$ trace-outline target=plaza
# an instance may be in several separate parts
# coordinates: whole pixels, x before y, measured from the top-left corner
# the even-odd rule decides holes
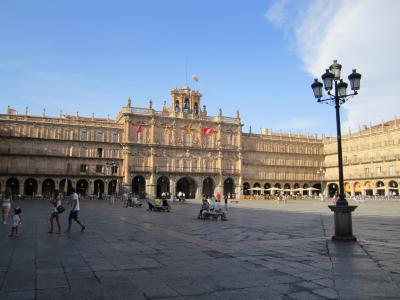
[[[48,234],[48,220],[51,210],[50,204],[42,200],[21,200],[17,204],[23,209],[20,238],[8,238],[9,226],[0,226],[0,299],[284,299],[398,299],[400,292],[399,224],[398,219],[400,208],[399,202],[372,202],[361,203],[353,215],[353,228],[358,241],[346,243],[330,241],[333,234],[333,221],[331,213],[327,207],[329,201],[321,202],[316,200],[290,201],[284,204],[273,201],[241,201],[228,207],[228,222],[196,220],[200,204],[196,199],[186,204],[174,204],[171,213],[147,212],[145,208],[123,208],[120,203],[111,205],[104,201],[82,201],[80,218],[88,228],[83,234],[75,223],[70,234]],[[68,211],[61,216],[62,227],[66,229]]]

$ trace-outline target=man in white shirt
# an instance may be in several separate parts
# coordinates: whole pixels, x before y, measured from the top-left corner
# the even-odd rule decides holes
[[[87,227],[83,225],[78,219],[78,214],[80,210],[80,208],[79,197],[74,188],[71,189],[71,194],[70,196],[72,204],[70,213],[68,221],[69,221],[68,225],[68,229],[64,232],[70,232],[72,223],[72,220],[76,221],[81,227],[81,231],[82,233],[85,229]]]

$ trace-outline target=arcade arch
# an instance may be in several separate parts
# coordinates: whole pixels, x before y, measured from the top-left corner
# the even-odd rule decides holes
[[[177,193],[181,192],[185,193],[185,197],[188,199],[195,198],[196,195],[197,185],[194,179],[190,177],[183,177],[179,179],[176,184],[176,189]]]

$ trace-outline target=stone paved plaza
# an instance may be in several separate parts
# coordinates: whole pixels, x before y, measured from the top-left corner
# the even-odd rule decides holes
[[[87,225],[87,232],[81,233],[75,223],[70,234],[46,234],[51,206],[43,201],[24,201],[19,203],[23,210],[20,238],[8,238],[9,225],[0,225],[0,299],[243,299],[400,299],[400,202],[360,204],[353,217],[354,233],[358,237],[358,242],[333,242],[329,239],[333,233],[333,217],[326,204],[316,201],[290,201],[285,204],[268,201],[243,201],[229,208],[227,222],[196,220],[200,203],[175,204],[171,213],[148,212],[143,208],[123,208],[119,205],[110,205],[104,202],[82,202],[81,220]],[[67,210],[61,218],[65,230],[68,214]]]

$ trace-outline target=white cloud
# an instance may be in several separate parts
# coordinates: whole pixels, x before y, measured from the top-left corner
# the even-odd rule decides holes
[[[319,77],[331,63],[333,59],[337,59],[343,66],[343,78],[347,79],[347,75],[351,73],[351,69],[356,68],[362,75],[360,94],[343,106],[347,117],[342,126],[357,129],[360,124],[378,123],[382,120],[392,119],[400,113],[400,106],[398,102],[400,87],[396,74],[400,68],[400,61],[397,56],[400,51],[400,41],[397,37],[400,30],[400,19],[398,15],[400,8],[400,1],[394,0],[369,0],[335,1],[313,0],[305,7],[299,9],[291,26],[292,33],[296,41],[296,49],[306,71],[315,78]],[[282,21],[289,18],[281,16]]]
[[[288,15],[286,11],[289,1],[287,0],[280,0],[273,3],[266,13],[265,16],[269,21],[277,27],[279,28],[283,28],[287,22],[287,17]]]

